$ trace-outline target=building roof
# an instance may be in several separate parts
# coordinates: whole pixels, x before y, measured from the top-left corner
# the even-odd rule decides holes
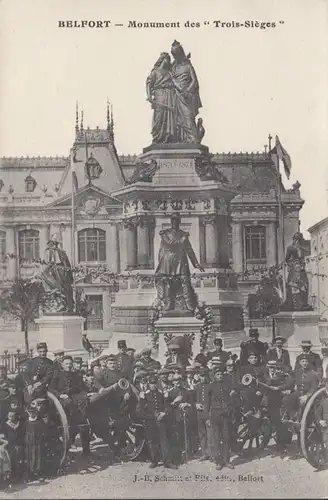
[[[325,217],[327,218],[322,219],[313,225],[309,228],[308,227],[308,232],[311,234],[316,231],[320,229],[325,227],[326,225],[328,228],[328,217]]]

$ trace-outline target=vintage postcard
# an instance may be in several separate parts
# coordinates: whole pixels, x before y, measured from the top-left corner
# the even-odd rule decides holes
[[[51,498],[328,498],[328,221],[327,213],[328,103],[328,0],[79,0],[1,0],[0,9],[0,499]]]

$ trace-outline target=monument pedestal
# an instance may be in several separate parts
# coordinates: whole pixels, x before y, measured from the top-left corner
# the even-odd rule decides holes
[[[35,321],[39,324],[39,341],[43,341],[47,343],[50,359],[52,356],[55,349],[63,349],[65,353],[74,356],[80,356],[88,360],[88,353],[83,347],[82,338],[83,322],[83,318],[76,316],[54,315],[45,315]]]
[[[300,344],[302,340],[310,340],[313,344],[312,350],[321,355],[321,345],[319,331],[319,322],[320,316],[314,311],[283,311],[273,316],[275,323],[275,335],[284,337],[287,341],[285,345],[289,350],[292,366],[293,366],[297,356],[301,351]]]
[[[195,334],[195,339],[192,345],[193,357],[200,352],[200,331],[203,321],[192,317],[181,316],[171,317],[162,317],[154,323],[159,334],[159,343],[157,360],[162,364],[165,364],[166,360],[165,354],[168,349],[165,339],[165,335],[169,335],[169,337],[178,337],[186,334],[190,335]]]

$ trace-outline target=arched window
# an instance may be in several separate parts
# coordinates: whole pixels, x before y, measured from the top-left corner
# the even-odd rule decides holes
[[[25,191],[28,192],[33,192],[36,186],[36,182],[34,178],[30,175],[28,175],[25,179]]]
[[[19,232],[19,255],[20,259],[23,259],[28,262],[31,262],[40,258],[39,232],[40,231],[34,230],[25,230]]]
[[[6,256],[6,232],[4,231],[0,231],[0,261],[1,263],[5,262]]]
[[[78,236],[78,258],[79,262],[102,262],[106,261],[106,234],[104,230],[98,229],[90,229],[92,228],[79,231]]]
[[[246,257],[246,261],[266,261],[266,231],[264,226],[245,226],[245,243]]]

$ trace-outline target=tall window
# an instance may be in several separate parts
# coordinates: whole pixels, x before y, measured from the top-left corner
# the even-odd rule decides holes
[[[88,295],[87,298],[88,307],[87,326],[87,330],[103,330],[103,299],[102,295]]]
[[[266,260],[266,234],[265,227],[261,226],[249,226],[245,228],[245,238],[246,256],[246,260],[251,261]]]
[[[19,232],[19,255],[21,259],[25,259],[26,262],[31,262],[40,258],[39,234],[39,231],[35,230],[25,230]]]
[[[33,192],[36,186],[36,182],[34,178],[30,175],[25,178],[25,191],[28,192]]]
[[[6,254],[6,232],[4,231],[0,231],[0,263],[1,263],[5,262]]]
[[[78,232],[78,254],[79,262],[87,262],[106,261],[106,234],[104,230],[96,229],[85,229]]]

